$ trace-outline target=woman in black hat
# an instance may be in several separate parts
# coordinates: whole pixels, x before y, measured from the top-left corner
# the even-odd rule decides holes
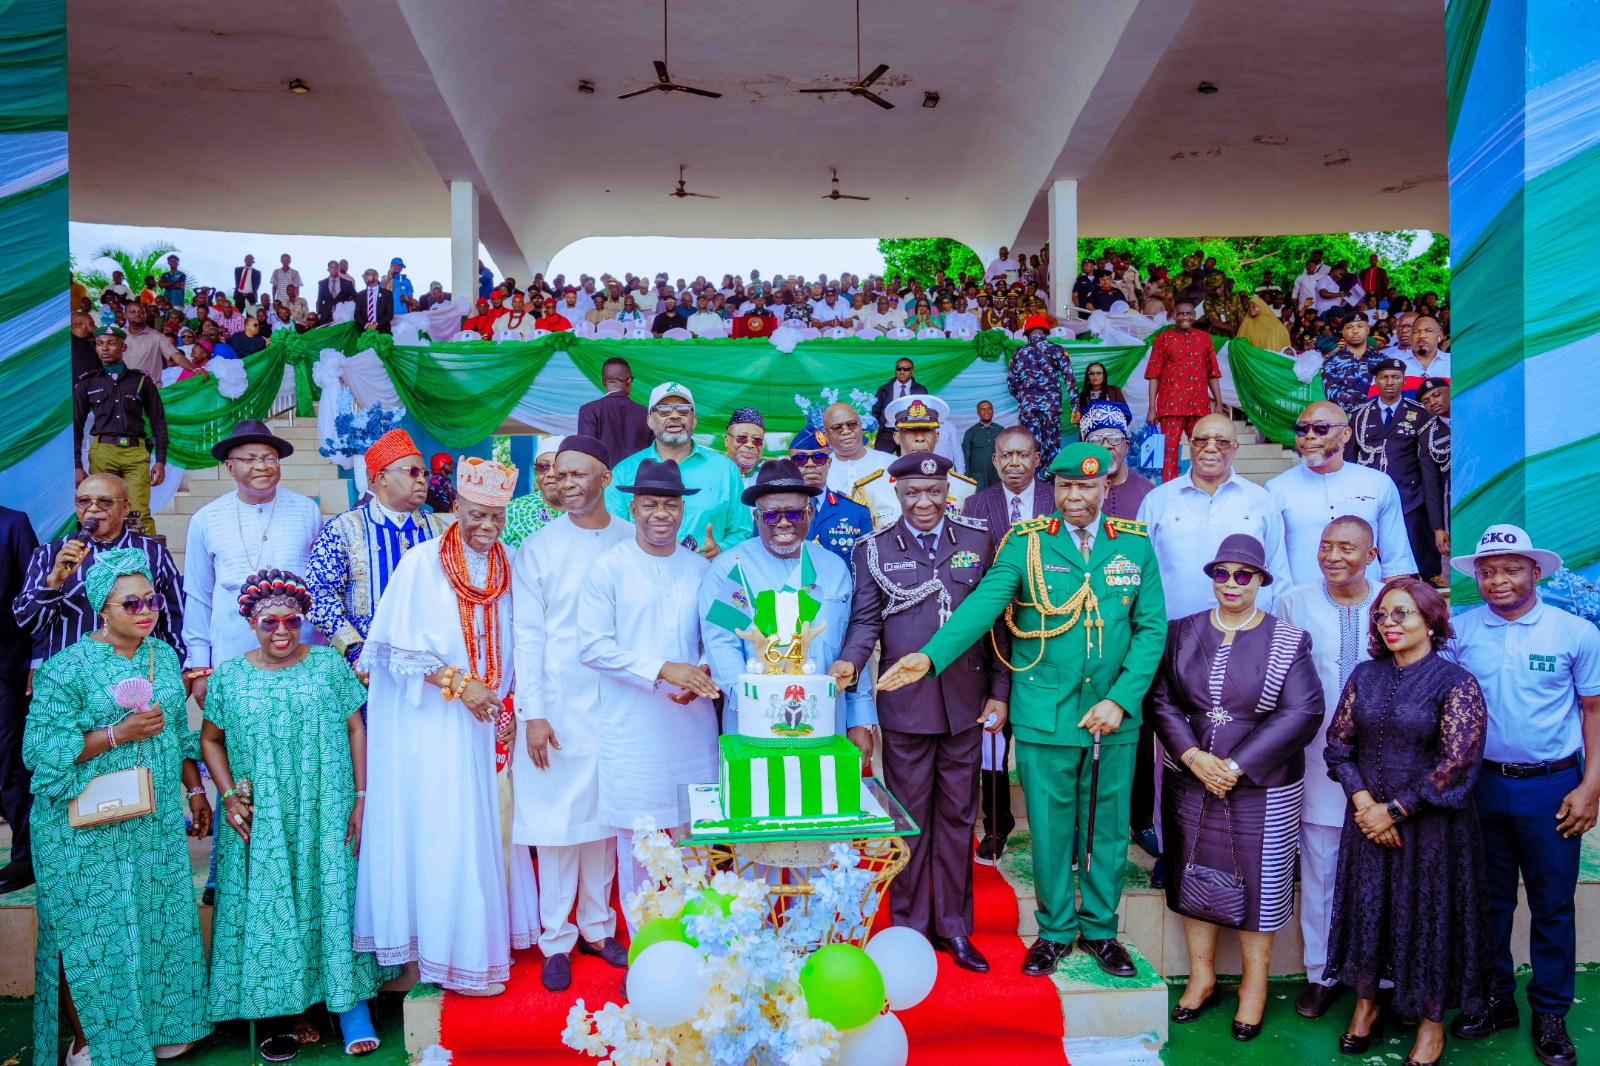
[[[1272,582],[1261,543],[1247,534],[1225,537],[1214,559],[1203,568],[1214,584],[1215,608],[1170,622],[1163,660],[1151,693],[1155,729],[1165,749],[1162,803],[1168,907],[1183,915],[1190,959],[1190,984],[1171,1014],[1173,1022],[1189,1023],[1220,1001],[1214,962],[1218,926],[1239,929],[1243,974],[1232,1030],[1235,1039],[1249,1041],[1261,1032],[1273,933],[1292,919],[1294,870],[1302,800],[1305,747],[1323,722],[1323,697],[1307,634],[1256,607],[1258,589]]]

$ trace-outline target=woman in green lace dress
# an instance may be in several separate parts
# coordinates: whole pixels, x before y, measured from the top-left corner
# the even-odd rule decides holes
[[[274,569],[252,575],[241,588],[241,608],[261,647],[222,664],[210,679],[200,742],[208,769],[223,798],[223,819],[232,831],[219,834],[216,908],[212,936],[210,1018],[284,1018],[284,1023],[261,1043],[262,1058],[276,1062],[294,1057],[297,1046],[320,1038],[305,1010],[322,1001],[338,1017],[347,1053],[364,1054],[379,1046],[366,1006],[386,976],[372,954],[353,951],[352,927],[365,779],[365,731],[359,711],[367,694],[345,659],[332,649],[301,642],[312,600],[299,576]]]
[[[38,937],[34,1026],[35,1063],[55,1063],[62,1014],[73,1031],[68,1066],[120,1066],[139,1066],[181,1054],[210,1031],[205,1008],[205,964],[185,824],[184,792],[197,836],[209,830],[210,813],[200,785],[194,733],[188,728],[179,660],[172,647],[150,635],[165,602],[152,586],[148,560],[139,548],[101,552],[83,583],[102,626],[44,663],[35,674],[23,742],[23,760],[32,772],[32,834],[37,882]],[[68,807],[94,777],[138,766],[149,768],[155,809],[144,815],[89,827],[71,828]],[[115,700],[112,686],[134,678],[151,682],[151,699],[132,708]]]

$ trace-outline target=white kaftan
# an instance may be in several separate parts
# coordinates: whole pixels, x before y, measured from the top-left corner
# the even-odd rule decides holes
[[[480,988],[508,978],[512,935],[495,768],[494,723],[478,721],[459,701],[447,702],[422,676],[449,664],[463,669],[470,663],[453,592],[440,564],[440,539],[417,544],[402,557],[380,601],[357,665],[370,672],[366,803],[354,925],[356,950],[375,952],[380,963],[393,966],[416,959],[423,980],[460,988]],[[507,594],[498,603],[499,644],[503,659],[499,691],[502,696],[513,686],[512,599]],[[476,628],[483,626],[483,607],[476,608]],[[480,562],[472,579],[482,581]]]
[[[1347,462],[1331,473],[1319,474],[1302,462],[1269,480],[1265,487],[1271,492],[1282,515],[1290,584],[1310,584],[1323,580],[1316,556],[1322,532],[1333,518],[1351,515],[1365,519],[1373,528],[1379,555],[1368,568],[1368,580],[1380,586],[1387,577],[1417,572],[1405,525],[1403,506],[1396,484],[1386,473]],[[1285,581],[1285,575],[1273,574],[1276,581]]]
[[[699,664],[705,661],[698,604],[699,583],[710,565],[703,557],[680,546],[668,558],[649,555],[632,539],[611,548],[593,564],[581,590],[578,624],[581,663],[601,674],[599,729],[599,817],[604,825],[630,831],[638,818],[650,816],[661,829],[680,825],[677,795],[679,784],[714,781],[718,773],[718,722],[711,702],[699,697],[682,707],[668,698],[679,689],[656,680],[665,661]]]

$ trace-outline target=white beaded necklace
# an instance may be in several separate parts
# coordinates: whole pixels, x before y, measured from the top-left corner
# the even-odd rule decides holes
[[[1229,633],[1235,633],[1247,627],[1254,622],[1260,612],[1260,608],[1255,608],[1252,613],[1244,622],[1237,626],[1230,626],[1223,622],[1217,609],[1213,607],[1212,614],[1213,619],[1219,628]]]

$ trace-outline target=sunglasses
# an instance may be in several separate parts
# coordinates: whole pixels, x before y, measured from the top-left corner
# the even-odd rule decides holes
[[[799,467],[815,466],[819,467],[827,465],[832,457],[830,452],[790,452],[790,459]]]
[[[298,632],[301,628],[304,620],[302,615],[290,615],[281,617],[273,616],[264,617],[257,620],[257,626],[261,632],[269,634],[276,632],[281,622],[284,629],[289,632]]]
[[[770,526],[775,526],[781,521],[786,520],[793,525],[797,525],[806,518],[808,512],[804,510],[761,510],[759,514],[763,522]]]
[[[75,504],[78,509],[87,511],[92,507],[108,512],[115,506],[126,501],[104,497],[77,496],[74,500]]]
[[[747,434],[730,434],[731,439],[737,444],[741,445],[752,444],[763,447],[765,438],[762,436]]]
[[[831,426],[825,426],[826,430],[836,433],[851,429],[859,429],[862,423],[857,419],[836,423]]]
[[[1210,572],[1215,584],[1226,584],[1231,580],[1241,587],[1247,587],[1259,576],[1259,572],[1248,569],[1231,570],[1223,566],[1219,566]]]
[[[408,477],[414,480],[420,479],[426,471],[420,466],[413,465],[406,467],[391,467],[387,468],[382,472],[400,474]]]
[[[130,596],[124,597],[119,604],[123,612],[128,615],[136,615],[147,609],[158,612],[165,609],[166,603],[165,596],[158,592],[154,592],[146,597]]]
[[[673,415],[684,415],[693,411],[693,404],[675,404],[661,403],[654,406],[651,410],[656,414],[664,416]]]
[[[1296,422],[1293,427],[1296,437],[1302,437],[1314,434],[1318,437],[1327,437],[1333,429],[1345,427],[1349,423],[1335,423],[1321,421],[1313,423]]]
[[[1381,625],[1391,620],[1397,625],[1404,625],[1407,619],[1415,615],[1419,615],[1420,611],[1404,608],[1396,608],[1391,610],[1377,609],[1372,616],[1374,622]]]

